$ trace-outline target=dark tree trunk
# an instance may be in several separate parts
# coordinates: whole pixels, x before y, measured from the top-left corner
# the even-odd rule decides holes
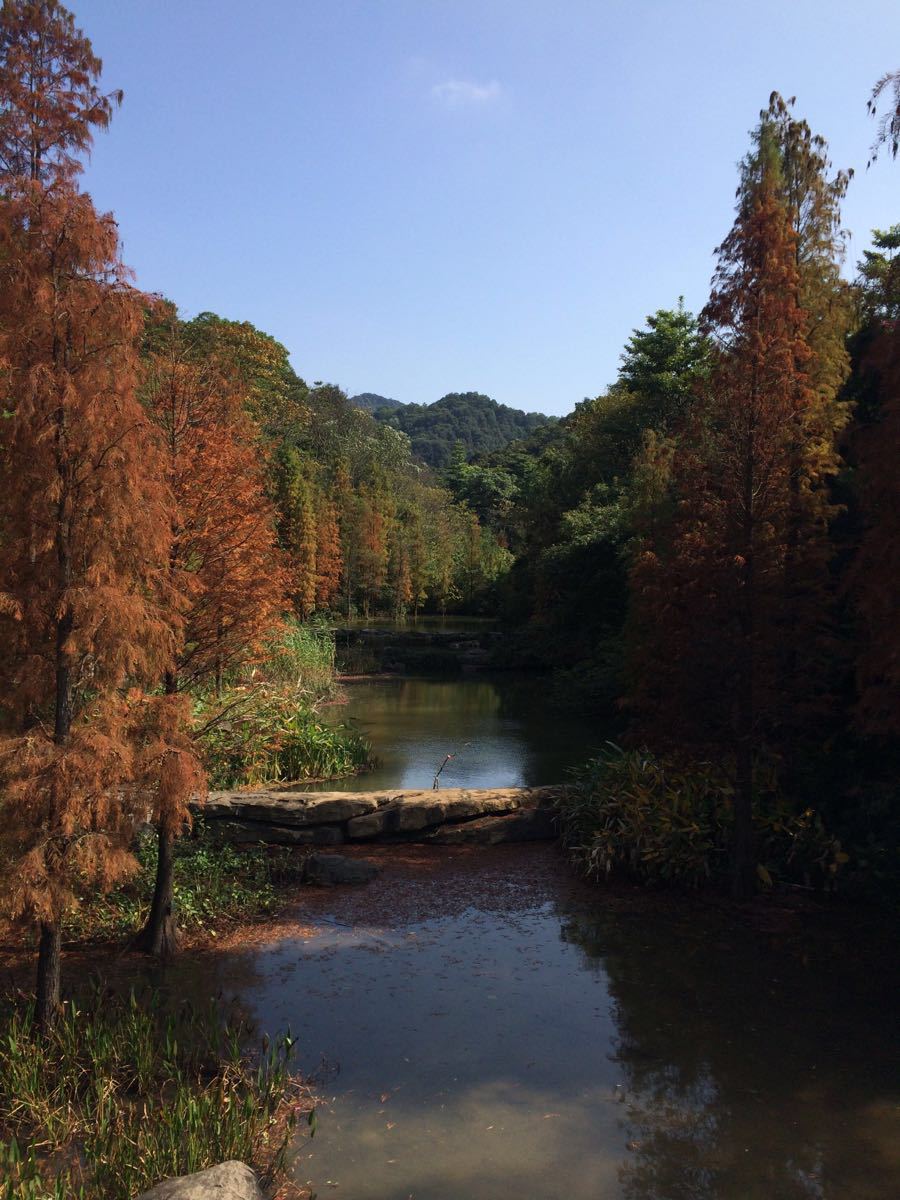
[[[756,373],[754,368],[749,419],[745,437],[742,500],[743,517],[741,531],[740,556],[743,562],[739,583],[738,615],[741,640],[737,655],[736,704],[736,783],[733,811],[732,854],[732,894],[735,900],[747,899],[755,889],[755,861],[753,815],[753,771],[756,730],[756,613],[755,508],[754,499],[756,476],[755,420],[753,414],[758,393]]]
[[[54,1025],[60,1006],[61,953],[61,932],[59,926],[41,923],[37,976],[35,1021],[38,1031],[45,1033]]]
[[[136,946],[147,953],[162,958],[170,956],[178,950],[180,939],[174,907],[174,835],[161,820],[157,826],[158,848],[154,893],[147,922],[135,941]],[[165,673],[164,687],[167,695],[178,694],[178,677],[175,671],[170,670]]]
[[[137,948],[157,957],[166,958],[178,951],[180,939],[174,907],[174,836],[161,825],[158,828],[158,843],[157,866],[153,899],[147,923],[135,941]]]
[[[752,807],[753,791],[753,759],[751,742],[747,740],[738,749],[736,790],[734,800],[734,815],[732,849],[732,895],[735,900],[744,900],[752,895],[756,887],[754,837]]]

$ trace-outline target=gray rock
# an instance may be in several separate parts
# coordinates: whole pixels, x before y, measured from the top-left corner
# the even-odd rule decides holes
[[[239,1161],[229,1161],[192,1175],[175,1178],[162,1182],[140,1196],[136,1200],[264,1200],[263,1194],[251,1169]]]
[[[306,859],[304,875],[305,882],[320,886],[332,886],[344,884],[366,884],[378,874],[378,867],[371,863],[339,855],[313,853]]]
[[[558,835],[556,814],[550,808],[535,808],[504,815],[493,815],[455,825],[441,826],[428,834],[426,840],[432,843],[447,845],[468,844],[492,845],[513,842],[552,840]]]
[[[211,793],[205,805],[198,806],[197,810],[208,820],[229,819],[299,827],[314,825],[342,823],[360,815],[374,810],[378,805],[377,793],[362,794],[330,792],[326,793],[296,793],[271,791],[267,792],[227,793]]]
[[[368,840],[385,835],[410,834],[433,826],[465,821],[487,814],[512,812],[519,809],[524,799],[530,799],[530,791],[526,789],[499,789],[481,790],[450,789],[403,793],[375,811],[352,819],[346,825],[347,838],[351,840]]]
[[[302,827],[285,827],[258,822],[214,820],[209,822],[207,827],[219,840],[241,845],[253,845],[261,843],[286,846],[307,845],[339,845],[345,840],[341,825],[329,825]]]

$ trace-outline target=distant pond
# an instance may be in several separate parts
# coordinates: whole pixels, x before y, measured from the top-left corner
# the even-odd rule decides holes
[[[547,705],[547,676],[490,676],[480,672],[451,677],[385,677],[351,680],[344,685],[349,703],[328,709],[329,719],[350,723],[368,737],[380,764],[373,772],[321,786],[349,791],[388,788],[429,789],[435,774],[447,754],[455,755],[439,776],[442,787],[529,786],[564,782],[566,769],[599,750],[608,734],[596,721],[575,713],[563,713]]]
[[[323,1200],[649,1200],[892,1200],[900,1195],[900,983],[896,936],[855,917],[834,928],[826,909],[800,915],[775,901],[740,916],[660,893],[596,888],[574,877],[560,851],[550,844],[484,847],[356,846],[347,851],[379,860],[383,873],[363,889],[309,890],[280,940],[217,959],[213,968],[225,994],[237,994],[265,1031],[289,1028],[298,1036],[303,1069],[318,1073],[323,1101],[315,1140],[298,1139],[292,1175]],[[327,787],[428,789],[445,754],[455,754],[440,778],[443,786],[487,787],[553,783],[602,744],[608,733],[587,717],[561,713],[547,704],[547,678],[473,673],[443,677],[377,677],[347,682],[348,704],[329,709],[332,719],[351,722],[368,735],[382,763],[374,773]]]

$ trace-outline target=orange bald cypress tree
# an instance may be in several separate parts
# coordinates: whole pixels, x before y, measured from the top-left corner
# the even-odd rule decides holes
[[[189,594],[184,643],[175,666],[179,689],[197,686],[252,659],[261,650],[284,612],[287,581],[284,560],[275,542],[276,509],[265,494],[263,467],[256,426],[245,410],[243,386],[214,359],[199,359],[174,321],[145,367],[141,392],[163,437],[167,477],[174,498],[172,571]]]
[[[153,680],[173,652],[173,629],[149,597],[159,596],[169,537],[164,476],[153,431],[135,394],[136,338],[142,319],[142,299],[129,288],[120,264],[113,220],[98,218],[89,199],[60,184],[51,193],[32,185],[0,202],[2,261],[0,285],[0,354],[6,419],[0,432],[0,572],[13,614],[4,621],[3,691],[10,736],[4,747],[3,837],[13,868],[8,877],[14,913],[41,922],[37,1018],[47,1025],[58,1003],[60,927],[77,885],[108,887],[131,866],[126,849],[137,801],[127,785],[134,775],[133,751],[126,736],[128,721],[114,694],[129,679]]]
[[[706,320],[719,337],[719,362],[680,439],[670,471],[678,506],[670,526],[645,538],[631,571],[635,680],[634,694],[644,735],[654,740],[727,753],[735,768],[733,888],[736,897],[748,894],[754,880],[753,815],[754,763],[776,735],[784,700],[780,690],[789,631],[797,627],[783,583],[795,512],[793,472],[800,470],[803,490],[823,486],[815,471],[817,446],[798,462],[799,432],[809,400],[807,321],[799,302],[799,280],[790,219],[771,172],[764,171],[757,187],[744,200],[732,232],[722,246]],[[826,536],[824,522],[810,522],[803,532],[809,546]],[[804,596],[805,611],[810,612],[811,595]]]
[[[165,693],[173,698],[184,689],[200,687],[257,655],[280,621],[286,600],[287,577],[275,540],[275,512],[264,491],[255,426],[245,410],[243,388],[211,359],[198,359],[174,317],[156,335],[157,348],[144,365],[142,396],[161,434],[164,456],[163,476],[172,496],[168,588],[183,598],[183,635],[164,671]],[[178,743],[172,722],[161,744],[171,748],[161,757],[166,773],[159,786],[155,811],[159,840],[156,881],[148,922],[138,942],[152,954],[169,954],[178,947],[178,934],[174,900],[174,841],[190,823],[188,801],[203,785],[202,774],[187,745]]]
[[[93,129],[107,125],[113,101],[95,86],[100,64],[68,12],[53,0],[6,0],[0,12],[0,383],[5,420],[0,423],[0,572],[3,583],[3,657],[2,836],[10,911],[40,925],[36,1018],[43,1028],[51,1023],[59,1003],[61,923],[81,891],[111,886],[132,868],[129,841],[146,808],[138,782],[144,766],[134,735],[135,707],[122,693],[125,683],[154,679],[171,656],[177,632],[159,604],[169,544],[166,490],[157,439],[136,394],[136,340],[143,318],[143,298],[129,286],[112,217],[101,217],[75,186],[79,153],[89,148]]]
[[[318,523],[316,567],[316,607],[321,610],[333,608],[339,600],[343,567],[343,559],[339,524],[336,506],[332,501],[322,498],[319,509]]]
[[[74,179],[81,170],[80,157],[91,148],[94,130],[107,128],[115,105],[121,103],[121,91],[103,94],[96,84],[103,66],[86,37],[75,27],[73,15],[55,0],[4,0],[0,14],[0,178],[7,180],[28,180],[50,186]]]

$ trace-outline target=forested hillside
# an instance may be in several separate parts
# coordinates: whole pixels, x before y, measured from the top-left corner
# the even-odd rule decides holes
[[[374,412],[379,409],[395,409],[403,406],[402,402],[370,392],[365,392],[350,397],[349,402],[353,407],[369,412]]]
[[[410,404],[397,407],[381,407],[374,411],[376,420],[406,434],[410,440],[413,454],[435,469],[448,466],[455,446],[460,443],[469,458],[501,449],[509,443],[554,420],[539,413],[527,413],[498,403],[486,395],[471,392],[448,394],[433,404]]]

